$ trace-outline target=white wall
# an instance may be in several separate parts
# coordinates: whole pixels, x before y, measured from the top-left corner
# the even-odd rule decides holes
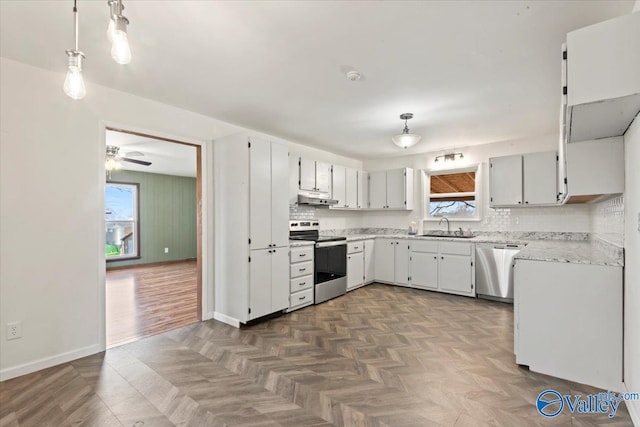
[[[452,151],[464,153],[464,158],[446,162],[442,160],[435,162],[435,157],[444,154],[443,151],[385,159],[365,160],[363,168],[370,171],[404,167],[414,168],[416,182],[414,198],[415,209],[411,212],[367,212],[363,218],[363,227],[377,227],[408,228],[409,222],[422,220],[424,213],[424,189],[420,170],[436,170],[453,169],[476,164],[481,164],[482,193],[480,197],[481,221],[452,221],[451,227],[462,227],[466,229],[492,231],[552,231],[589,232],[590,226],[589,208],[585,205],[569,205],[554,207],[529,207],[505,209],[489,209],[489,178],[488,159],[494,157],[532,152],[557,151],[558,137],[555,133],[547,136],[475,146],[458,148]],[[438,228],[438,221],[425,221],[424,229]]]
[[[624,358],[624,372],[626,388],[630,391],[640,391],[640,385],[640,169],[637,164],[640,159],[640,116],[639,114],[625,134],[625,234],[624,238],[625,248],[625,258],[624,333],[625,337],[624,342],[625,353]],[[634,408],[635,423],[640,426],[640,401],[630,402],[630,406]]]
[[[212,180],[213,150],[208,149],[210,141],[225,135],[246,130],[211,118],[87,82],[87,97],[80,101],[72,101],[62,91],[64,75],[40,69],[1,57],[0,62],[0,379],[5,379],[103,350],[104,346],[104,205],[104,123],[121,127],[203,144],[204,170],[203,191],[207,208],[205,247],[213,248],[213,208]],[[206,282],[203,298],[205,316],[213,312],[213,253],[205,254]],[[5,335],[5,323],[22,320],[23,338],[7,342]],[[319,158],[338,159],[346,164],[360,165],[357,161],[332,155],[320,150],[307,149]],[[295,150],[306,151],[306,147],[289,143]]]

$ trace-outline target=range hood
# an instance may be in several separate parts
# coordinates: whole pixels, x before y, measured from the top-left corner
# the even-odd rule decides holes
[[[337,200],[331,199],[329,193],[320,192],[304,191],[299,191],[298,196],[298,205],[319,206],[326,206],[326,207],[337,204],[338,202]]]

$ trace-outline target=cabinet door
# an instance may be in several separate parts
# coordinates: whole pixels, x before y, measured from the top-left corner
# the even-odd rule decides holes
[[[271,243],[277,247],[281,247],[288,246],[289,240],[289,214],[288,193],[282,190],[287,187],[289,176],[288,169],[289,163],[287,146],[277,143],[271,143],[271,203],[270,207],[271,211]]]
[[[399,240],[395,242],[395,263],[394,282],[399,284],[406,285],[409,283],[409,242],[406,240]]]
[[[405,179],[406,169],[396,169],[387,171],[386,178],[387,207],[394,209],[404,209],[406,206],[406,194]]]
[[[334,207],[346,207],[345,191],[346,187],[345,179],[346,173],[346,167],[334,165],[332,171],[332,198],[339,202]]]
[[[290,284],[289,277],[289,262],[288,247],[272,249],[271,258],[271,311],[272,313],[289,307]]]
[[[305,158],[299,158],[299,188],[302,190],[312,191],[316,191],[316,161]]]
[[[418,252],[412,252],[410,256],[411,286],[419,288],[430,289],[438,289],[438,253]]]
[[[387,185],[386,180],[387,172],[385,171],[369,172],[369,207],[373,209],[381,209],[387,207]]]
[[[362,284],[364,279],[364,254],[361,252],[350,255],[347,256],[347,290],[352,289]]]
[[[331,165],[327,163],[321,162],[316,162],[316,190],[322,192],[331,193]]]
[[[300,187],[299,181],[300,177],[299,157],[289,156],[289,205],[293,206],[297,205],[298,198],[298,194]]]
[[[523,180],[523,173],[522,156],[517,155],[515,156],[509,156],[494,158],[490,159],[490,202],[491,206],[509,206],[522,204]]]
[[[364,209],[368,208],[369,200],[369,173],[362,171],[357,171],[358,179],[358,183],[357,194],[358,192],[357,201],[357,205],[358,209]]]
[[[350,208],[357,208],[358,203],[357,194],[358,181],[357,170],[350,168],[346,168],[345,177],[345,207]]]
[[[251,138],[251,142],[250,151],[250,232],[249,236],[251,240],[250,249],[257,249],[268,248],[271,243],[271,235],[272,231],[270,225],[272,222],[271,213],[271,142]],[[287,186],[279,188],[281,192]]]
[[[395,278],[394,276],[395,262],[395,241],[388,239],[376,239],[375,242],[374,258],[375,262],[375,280],[389,283],[393,283]]]
[[[545,152],[525,154],[523,157],[524,181],[523,179],[524,193],[524,205],[556,204],[557,200],[557,168],[558,170],[557,154],[554,150],[549,152]]]
[[[259,250],[254,250],[250,251],[251,260],[250,265],[250,278],[249,301],[249,307],[251,311],[249,315],[249,319],[255,319],[268,314],[272,313],[271,295],[272,291],[271,287],[272,277],[271,271],[272,255],[269,248]]]
[[[367,240],[363,242],[364,246],[364,282],[367,283],[373,282],[375,279],[374,258],[374,254],[375,240]]]
[[[470,295],[473,294],[472,279],[472,269],[470,256],[466,255],[462,255],[440,254],[438,271],[439,275],[438,280],[440,289],[444,291],[460,294]]]

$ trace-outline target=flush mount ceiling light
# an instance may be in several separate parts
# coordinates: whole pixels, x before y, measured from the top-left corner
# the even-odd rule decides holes
[[[127,34],[127,25],[129,24],[129,20],[122,14],[124,7],[121,0],[108,0],[108,4],[110,8],[110,19],[107,31],[107,37],[112,44],[111,53],[112,58],[119,64],[128,64],[131,60],[131,52],[128,41]]]
[[[68,57],[68,69],[63,88],[65,93],[74,100],[82,99],[86,94],[86,90],[82,74],[82,65],[85,55],[78,48],[78,13],[76,0],[74,0],[74,5],[73,9],[74,17],[74,34],[75,44],[73,50],[65,50]]]
[[[402,148],[408,148],[413,146],[419,142],[421,138],[421,135],[413,134],[409,133],[409,129],[407,125],[407,120],[413,118],[413,113],[404,113],[400,115],[400,119],[405,120],[405,126],[402,132],[402,134],[393,136],[392,139],[395,145]]]

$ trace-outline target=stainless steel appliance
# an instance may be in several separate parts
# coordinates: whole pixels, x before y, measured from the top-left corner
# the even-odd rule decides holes
[[[300,190],[298,194],[298,204],[304,205],[319,206],[329,206],[337,204],[338,200],[331,199],[328,193],[308,191]]]
[[[505,302],[513,303],[513,257],[526,245],[520,244],[504,244],[480,243],[476,245],[476,292],[479,298],[483,298]]]
[[[314,303],[318,304],[346,293],[347,283],[347,250],[346,237],[338,236],[319,236],[319,222],[315,220],[293,220],[289,225],[291,240],[315,241],[314,258]]]

